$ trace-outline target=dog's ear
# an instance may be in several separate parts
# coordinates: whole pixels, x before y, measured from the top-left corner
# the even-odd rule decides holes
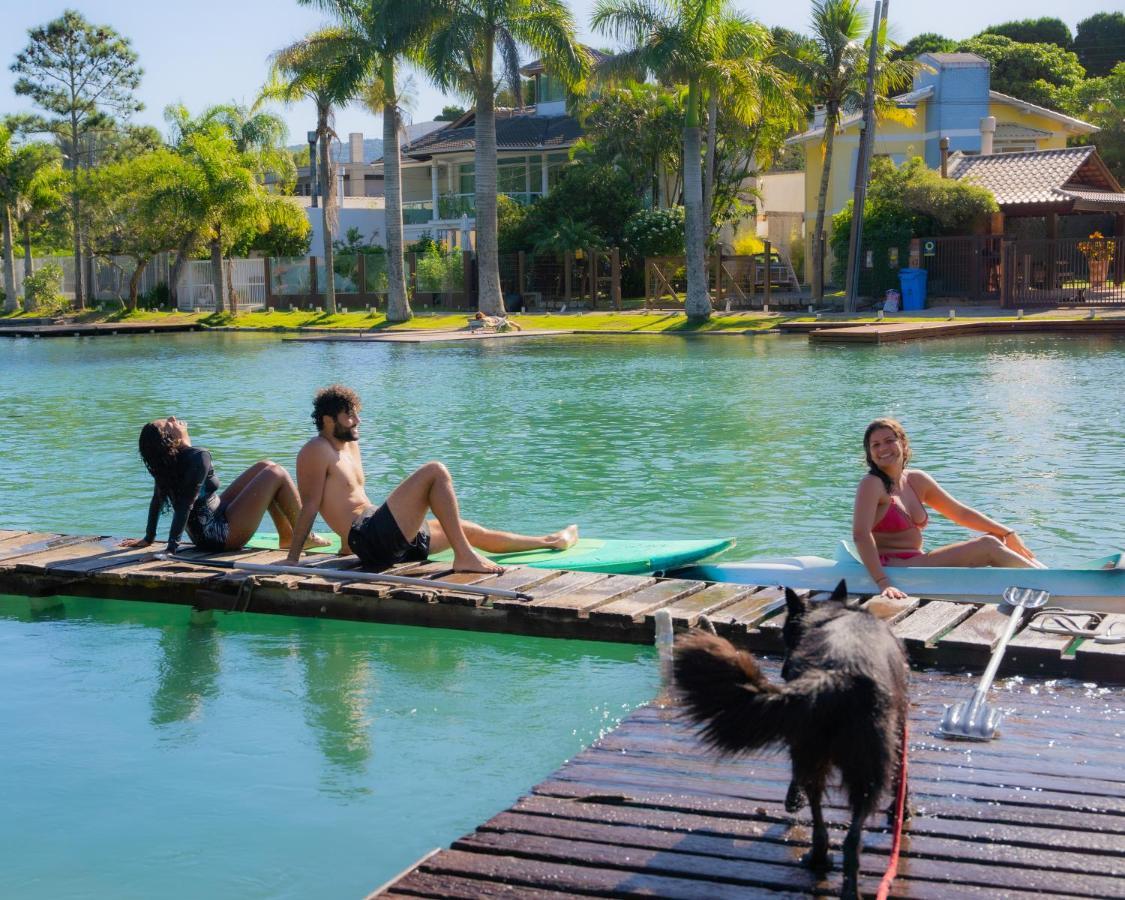
[[[846,609],[857,609],[859,605],[858,598],[853,598],[849,599],[846,584],[846,580],[841,579],[832,593],[830,597],[830,601],[841,603]]]
[[[803,617],[807,610],[807,601],[791,589],[786,586],[785,595],[788,619],[793,620]]]

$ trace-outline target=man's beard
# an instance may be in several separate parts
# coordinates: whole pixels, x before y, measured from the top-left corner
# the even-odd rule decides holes
[[[345,442],[353,442],[358,441],[358,432],[356,427],[346,428],[336,423],[334,425],[334,436],[337,440]]]

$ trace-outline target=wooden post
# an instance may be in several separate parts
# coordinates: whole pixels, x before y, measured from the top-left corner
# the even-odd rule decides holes
[[[919,238],[912,238],[909,245],[909,258],[908,265],[912,268],[921,268],[921,242]]]
[[[564,305],[569,304],[571,299],[572,285],[573,253],[569,250],[564,252]]]
[[[271,260],[267,255],[263,260],[264,277],[267,309],[274,309],[278,308],[278,298],[274,295],[273,288]]]
[[[770,303],[771,293],[771,242],[768,240],[764,240],[764,254],[765,268],[763,281],[764,295],[763,301],[764,307],[768,307]]]
[[[1003,309],[1010,305],[1011,301],[1009,286],[1008,255],[1008,243],[1001,238],[999,245],[999,278],[1000,304]]]
[[[615,246],[611,251],[611,296],[615,310],[621,311],[621,289],[620,278],[621,272],[619,248]]]
[[[723,298],[722,271],[722,251],[719,247],[714,258],[714,276],[715,280],[713,305],[717,308],[721,307]]]
[[[319,294],[317,264],[317,257],[310,255],[309,262],[310,273],[309,288],[309,302],[314,306],[319,304]]]

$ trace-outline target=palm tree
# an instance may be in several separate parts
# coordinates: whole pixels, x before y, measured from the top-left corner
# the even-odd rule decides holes
[[[172,144],[176,143],[193,130],[205,129],[214,124],[219,125],[231,138],[239,152],[256,156],[259,180],[264,182],[267,175],[273,175],[280,184],[292,183],[295,175],[293,160],[286,148],[288,129],[283,119],[274,113],[263,110],[260,101],[251,106],[235,102],[208,107],[197,117],[193,118],[183,104],[174,104],[165,108],[164,117],[172,127]]]
[[[650,75],[662,84],[687,89],[683,131],[683,185],[687,280],[686,315],[696,321],[708,319],[711,309],[705,259],[708,236],[719,100],[738,118],[750,118],[764,92],[782,90],[784,78],[764,60],[770,42],[764,29],[732,9],[729,0],[599,0],[591,22],[594,28],[626,43],[625,50],[600,64],[599,72],[608,78],[631,78],[642,80]],[[704,185],[702,130],[705,119],[709,120],[706,191]]]
[[[816,219],[812,237],[812,293],[815,300],[823,297],[823,249],[820,237],[823,233],[835,137],[844,114],[862,109],[868,56],[863,37],[868,27],[867,17],[859,7],[859,0],[815,0],[812,9],[812,40],[803,43],[794,62],[798,73],[814,100],[825,107],[824,132],[822,143],[823,164],[818,194]],[[888,95],[909,86],[914,70],[913,62],[905,60],[890,61],[885,53],[891,49],[883,42],[884,49],[878,61],[875,82],[878,109],[885,110]]]
[[[456,90],[475,97],[475,201],[476,247],[479,277],[479,308],[487,314],[497,315],[505,312],[500,286],[497,235],[497,160],[495,115],[495,98],[501,82],[507,82],[516,97],[520,96],[519,49],[523,45],[539,55],[553,75],[568,85],[576,83],[589,70],[589,55],[576,43],[573,16],[562,0],[444,0],[438,22],[425,49],[426,68],[439,88]]]
[[[336,134],[333,128],[333,110],[351,100],[369,68],[370,62],[359,36],[348,27],[336,25],[313,32],[275,53],[269,81],[262,92],[262,99],[276,99],[288,104],[308,99],[314,103],[317,117],[316,136],[319,143],[321,195],[323,199],[322,216],[326,310],[330,315],[336,313],[333,237],[337,224],[336,187],[331,164],[330,144]]]
[[[383,115],[383,150],[386,230],[387,234],[388,321],[403,322],[412,318],[405,280],[401,176],[402,86],[396,82],[397,72],[404,61],[418,58],[425,40],[435,21],[439,6],[434,0],[413,0],[409,4],[396,0],[298,0],[304,5],[314,5],[335,14],[341,24],[352,32],[358,47],[370,66],[369,73],[355,72],[363,79],[350,87],[351,96],[357,96],[372,112]]]

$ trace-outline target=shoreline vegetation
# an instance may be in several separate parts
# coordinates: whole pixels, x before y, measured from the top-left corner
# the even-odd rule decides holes
[[[622,310],[528,313],[508,316],[526,330],[616,334],[753,333],[766,332],[786,324],[818,321],[828,323],[881,324],[938,322],[947,320],[948,309],[955,309],[959,318],[977,321],[1011,321],[1017,317],[1012,310],[952,306],[929,309],[922,314],[885,316],[880,322],[874,312],[852,314],[792,312],[778,311],[766,314],[759,310],[716,312],[705,322],[690,321],[681,310]],[[207,329],[278,332],[333,331],[368,333],[424,331],[465,331],[471,310],[418,311],[408,322],[388,323],[385,311],[341,311],[331,315],[322,310],[268,310],[242,313],[236,316],[229,313],[200,313],[140,309],[130,312],[122,310],[92,310],[60,318],[66,324],[160,323],[164,324],[197,323]],[[1024,319],[1078,320],[1088,318],[1088,309],[1049,309],[1026,313]],[[0,314],[0,322],[13,325],[38,319],[34,312]],[[1099,317],[1116,317],[1117,309],[1099,308]]]

